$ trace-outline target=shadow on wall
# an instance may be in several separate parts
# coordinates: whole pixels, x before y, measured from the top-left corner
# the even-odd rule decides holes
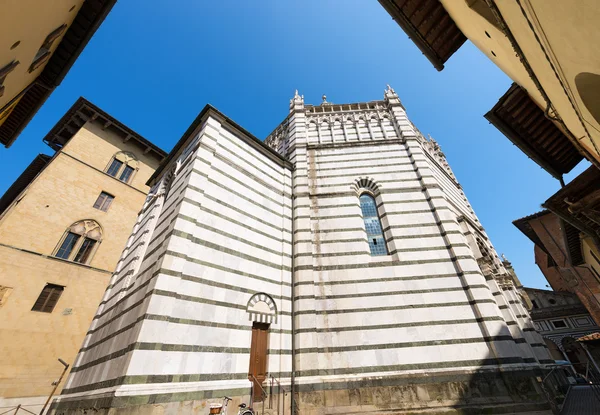
[[[519,413],[535,412],[551,414],[550,406],[540,383],[544,375],[542,371],[526,365],[519,359],[496,357],[500,354],[505,356],[514,355],[519,345],[509,340],[501,340],[494,343],[499,351],[494,351],[494,345],[487,343],[487,353],[477,346],[482,343],[468,343],[461,345],[470,359],[477,360],[479,364],[475,366],[470,361],[468,370],[461,369],[456,362],[449,362],[449,367],[445,371],[419,370],[425,365],[419,364],[412,371],[409,366],[405,370],[413,373],[391,376],[366,376],[361,379],[353,378],[344,382],[330,383],[325,379],[321,385],[311,385],[311,389],[307,390],[299,386],[300,391],[296,396],[300,413],[319,414],[350,412],[371,413],[391,412],[399,414],[442,413],[446,414]],[[403,354],[411,354],[410,348],[401,349],[397,350],[399,366],[405,366],[400,362],[410,360],[403,358]],[[506,338],[509,329],[505,326],[499,333],[491,334],[495,338]],[[435,361],[437,356],[436,350],[441,346],[423,346],[431,350],[430,360]],[[497,363],[503,364],[502,371],[497,370]]]
[[[583,102],[588,110],[594,118],[597,123],[600,123],[600,75],[587,72],[581,72],[575,78],[575,84]]]

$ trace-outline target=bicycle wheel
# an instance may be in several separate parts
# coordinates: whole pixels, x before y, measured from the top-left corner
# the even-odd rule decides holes
[[[249,408],[239,413],[239,415],[255,415],[253,410]]]

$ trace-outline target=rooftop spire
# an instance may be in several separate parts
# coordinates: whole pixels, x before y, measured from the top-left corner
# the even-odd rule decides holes
[[[294,96],[290,101],[290,112],[294,111],[295,110],[300,110],[304,108],[304,95],[300,96],[297,89],[296,88]]]

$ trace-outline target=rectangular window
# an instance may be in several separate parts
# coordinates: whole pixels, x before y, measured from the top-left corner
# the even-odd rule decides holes
[[[554,328],[558,329],[563,328],[567,328],[567,324],[562,320],[556,320],[552,321]]]
[[[46,284],[32,308],[32,311],[38,311],[43,312],[50,313],[52,312],[64,290],[63,286],[52,284]]]
[[[535,300],[531,300],[533,308],[534,309],[535,309],[539,308],[536,301]]]
[[[547,267],[553,267],[557,266],[557,265],[554,259],[548,253],[547,256]]]
[[[74,261],[79,263],[86,264],[91,254],[96,242],[94,239],[85,238],[81,246],[74,259]]]
[[[115,197],[105,192],[101,192],[93,206],[93,207],[102,211],[107,212],[114,198]]]
[[[129,166],[125,166],[125,167],[119,179],[120,180],[126,183],[128,183],[131,176],[134,170],[133,168]]]
[[[81,236],[74,233],[69,232],[58,250],[55,256],[59,258],[68,259],[69,258],[74,247]]]
[[[121,161],[114,159],[116,160],[113,160],[107,171],[107,174],[112,175],[110,176],[116,177],[123,164]]]

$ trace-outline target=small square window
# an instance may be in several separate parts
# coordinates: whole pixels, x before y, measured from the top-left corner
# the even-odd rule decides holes
[[[561,320],[555,320],[551,322],[553,323],[554,328],[558,329],[562,328],[566,328],[568,327],[565,321]]]
[[[115,197],[105,192],[101,192],[93,206],[93,207],[102,211],[107,212],[111,204]]]
[[[32,306],[32,311],[38,311],[42,312],[51,313],[52,312],[64,290],[64,286],[61,286],[53,284],[47,284],[44,288],[40,294],[33,307]]]

